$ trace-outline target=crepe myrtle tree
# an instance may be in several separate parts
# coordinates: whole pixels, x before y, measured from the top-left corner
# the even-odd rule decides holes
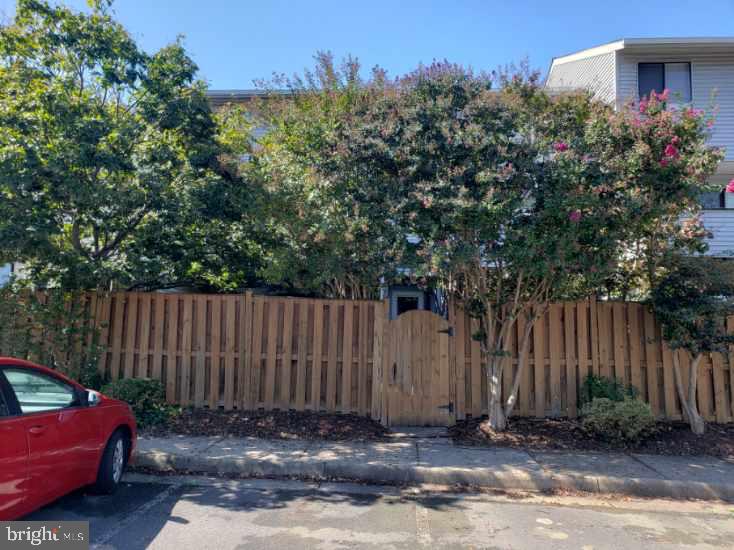
[[[104,288],[116,283],[135,283],[140,266],[160,259],[163,246],[135,250],[139,237],[155,245],[156,235],[188,220],[201,221],[201,212],[191,210],[200,196],[211,195],[221,181],[218,174],[216,127],[201,83],[196,80],[197,68],[178,41],[152,54],[145,53],[112,16],[108,0],[90,1],[90,11],[84,13],[40,0],[18,0],[14,19],[0,29],[0,261],[22,261],[31,279],[44,285],[66,288]]]
[[[734,337],[727,329],[727,317],[734,315],[734,267],[730,260],[705,257],[679,257],[671,260],[666,266],[666,272],[658,281],[651,294],[650,302],[656,317],[661,324],[663,337],[672,350],[675,387],[686,418],[695,434],[704,434],[705,424],[697,405],[697,388],[700,363],[705,355],[711,353],[729,353]],[[681,368],[679,351],[688,354],[690,362],[685,382]]]
[[[617,241],[615,229],[620,223],[603,195],[593,192],[593,185],[600,178],[599,165],[574,152],[572,145],[586,129],[583,123],[592,109],[609,110],[585,95],[568,95],[553,101],[537,87],[535,79],[506,79],[499,93],[493,90],[494,77],[482,74],[476,75],[450,63],[435,63],[392,83],[341,129],[343,134],[337,154],[345,158],[338,173],[330,174],[359,202],[362,213],[376,222],[401,229],[395,234],[403,236],[405,264],[416,265],[416,275],[434,280],[473,317],[480,322],[475,338],[480,341],[488,378],[489,427],[503,430],[516,402],[517,389],[525,366],[530,333],[534,324],[552,300],[586,294],[590,284],[612,268]],[[512,328],[520,315],[525,316],[525,328],[520,338],[520,360],[507,402],[501,403],[502,367],[509,348]],[[415,235],[412,248],[404,236]]]
[[[268,93],[251,109],[267,131],[260,138],[245,169],[250,180],[258,182],[266,198],[260,214],[269,229],[271,244],[261,273],[266,281],[286,288],[290,291],[333,298],[377,299],[380,281],[393,279],[397,271],[396,254],[401,245],[395,246],[397,229],[393,224],[379,223],[385,218],[370,216],[363,208],[364,201],[340,178],[324,177],[342,173],[349,156],[342,154],[345,127],[358,123],[365,106],[384,93],[382,72],[378,68],[367,78],[360,77],[360,64],[351,57],[336,65],[330,52],[320,52],[315,57],[315,68],[292,78],[279,77],[262,85],[265,91],[278,90],[282,93]]]
[[[653,92],[640,102],[627,104],[621,110],[606,117],[596,116],[588,120],[584,147],[597,158],[605,173],[604,181],[596,187],[599,193],[620,198],[621,212],[625,219],[624,249],[614,278],[608,282],[607,291],[621,298],[646,299],[672,257],[682,254],[700,254],[707,250],[705,238],[708,234],[699,216],[701,208],[700,198],[701,192],[719,190],[708,182],[723,157],[723,151],[706,143],[714,118],[702,110],[691,107],[677,108],[669,102],[669,94],[667,90],[659,94]]]
[[[329,175],[359,200],[362,213],[375,221],[400,228],[403,235],[412,234],[418,238],[415,253],[417,272],[435,281],[479,323],[475,338],[480,341],[487,375],[489,419],[484,427],[502,431],[516,403],[520,378],[526,367],[530,333],[535,322],[553,301],[585,296],[613,278],[632,238],[646,216],[654,218],[659,210],[641,208],[640,192],[653,193],[663,201],[666,213],[673,211],[680,197],[694,194],[712,164],[698,131],[682,132],[677,141],[674,163],[659,162],[669,153],[662,144],[671,136],[666,126],[665,136],[657,136],[657,119],[645,123],[646,133],[625,129],[626,112],[616,113],[585,93],[550,97],[537,86],[536,77],[477,75],[449,63],[435,63],[394,82],[339,130],[343,136],[335,154],[342,156],[339,172]],[[504,359],[508,354],[513,326],[522,315],[525,327],[519,338],[520,357],[508,397],[503,404],[501,394]],[[692,172],[680,181],[679,168]],[[499,91],[491,89],[498,80]]]

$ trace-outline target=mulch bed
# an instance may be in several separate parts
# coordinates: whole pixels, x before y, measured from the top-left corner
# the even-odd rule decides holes
[[[658,423],[656,433],[648,439],[633,446],[620,446],[593,438],[583,430],[579,421],[563,419],[525,419],[519,418],[511,420],[506,431],[486,436],[477,428],[482,419],[471,419],[459,422],[448,430],[455,442],[460,444],[517,448],[525,448],[533,450],[564,450],[609,452],[614,451],[683,456],[706,455],[734,460],[734,424],[707,424],[704,436],[694,436],[687,424],[680,422],[673,423],[663,422]]]
[[[159,436],[177,434],[195,436],[218,436],[251,437],[267,439],[341,441],[371,441],[384,439],[389,431],[379,423],[367,418],[351,414],[336,414],[288,411],[232,411],[201,409],[186,409],[164,426],[144,430],[145,434]]]

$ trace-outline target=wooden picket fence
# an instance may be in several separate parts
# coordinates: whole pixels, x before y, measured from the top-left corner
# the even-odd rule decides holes
[[[99,368],[113,380],[122,377],[151,377],[164,381],[168,401],[185,405],[248,409],[268,409],[325,410],[368,414],[371,394],[373,325],[376,302],[327,300],[239,295],[117,293],[101,300],[98,306],[101,330],[101,343],[108,350],[100,356]]]
[[[168,401],[186,406],[238,409],[284,409],[350,412],[379,418],[384,366],[383,345],[389,325],[387,302],[331,300],[260,296],[251,294],[223,295],[119,292],[107,295],[87,295],[87,305],[99,330],[100,370],[111,378],[148,377],[163,381]],[[678,419],[682,417],[673,379],[672,352],[661,339],[659,327],[648,309],[636,303],[589,301],[554,304],[532,330],[528,365],[521,380],[516,416],[575,416],[583,382],[588,373],[618,378],[636,387],[659,418]],[[449,339],[449,391],[453,412],[449,421],[486,414],[487,385],[478,342],[472,339],[477,323],[452,306],[448,321],[454,334]],[[729,422],[734,418],[734,353],[729,359],[713,353],[702,362],[698,387],[698,402],[702,414],[708,421]],[[521,323],[514,328],[511,356],[505,360],[504,392],[508,393],[517,360],[517,336],[523,329]],[[684,381],[689,359],[681,352]],[[729,329],[734,331],[734,319],[729,319]]]
[[[639,303],[603,302],[591,299],[582,302],[554,304],[544,316],[536,322],[530,337],[529,362],[522,376],[515,414],[519,416],[576,416],[578,399],[583,382],[589,373],[618,379],[637,388],[641,398],[648,402],[657,417],[674,420],[683,418],[674,384],[672,352],[661,338],[660,328],[647,308]],[[456,418],[486,414],[487,384],[478,342],[472,340],[471,335],[476,329],[476,321],[453,310],[450,318],[455,330],[454,352],[456,363]],[[700,366],[697,392],[700,411],[707,421],[730,422],[734,417],[734,353],[728,359],[719,354],[710,354],[703,359]],[[518,336],[523,328],[520,323],[514,327],[512,339],[512,356],[507,358],[503,378],[503,393],[507,397],[517,363]],[[690,359],[687,353],[678,350],[685,387]],[[734,317],[727,320],[729,330],[734,332]]]

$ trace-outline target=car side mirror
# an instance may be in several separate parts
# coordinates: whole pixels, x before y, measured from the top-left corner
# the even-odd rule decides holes
[[[87,406],[92,407],[97,406],[101,401],[101,395],[99,392],[92,390],[86,390],[87,402]]]

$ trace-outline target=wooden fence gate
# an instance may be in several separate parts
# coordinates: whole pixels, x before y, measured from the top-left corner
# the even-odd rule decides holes
[[[454,422],[454,410],[450,392],[449,338],[451,331],[448,321],[430,311],[415,310],[403,314],[396,319],[389,322],[385,333],[386,343],[384,362],[387,371],[383,373],[383,388],[386,407],[382,421],[387,425],[445,426]]]

